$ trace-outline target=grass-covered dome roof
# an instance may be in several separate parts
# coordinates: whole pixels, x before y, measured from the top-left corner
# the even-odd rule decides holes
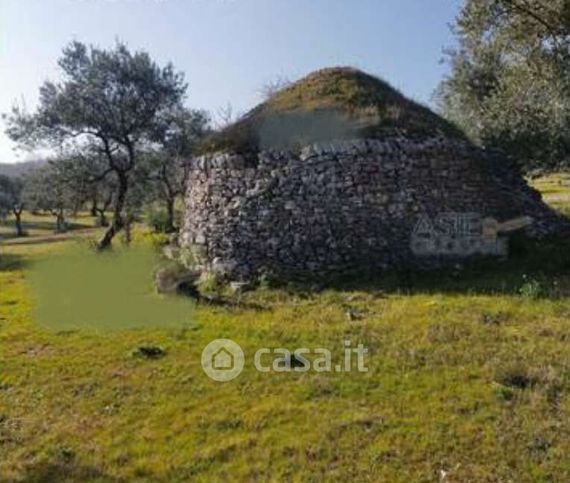
[[[439,116],[427,108],[405,97],[385,81],[350,67],[339,67],[319,70],[275,93],[236,122],[211,136],[202,147],[203,152],[221,151],[248,152],[270,148],[293,149],[311,142],[348,138],[380,138],[390,134],[401,133],[411,136],[426,136],[444,133],[449,136],[463,136],[460,132]]]

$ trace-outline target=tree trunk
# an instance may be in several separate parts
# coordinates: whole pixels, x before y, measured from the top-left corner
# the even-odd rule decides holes
[[[100,251],[110,248],[114,237],[124,228],[124,222],[122,213],[125,203],[128,186],[127,174],[122,171],[118,171],[117,176],[119,184],[117,196],[114,207],[113,214],[113,219],[111,224],[98,244],[97,249]]]
[[[130,213],[126,215],[128,216],[127,217],[125,225],[125,243],[127,246],[131,244],[132,238],[132,233],[131,229],[132,227],[132,223],[133,219]]]
[[[166,233],[172,233],[176,231],[176,228],[174,222],[174,209],[175,199],[173,198],[167,198],[166,202],[167,214],[167,222],[165,227]]]
[[[56,217],[56,232],[58,233],[62,233],[66,231],[66,225],[65,218],[63,212],[63,210],[61,210],[57,212]]]
[[[22,237],[24,236],[24,232],[21,220],[21,212],[19,211],[14,211],[16,233],[17,237]]]
[[[97,222],[98,226],[103,227],[108,227],[109,223],[105,214],[105,210],[103,209],[97,208],[96,212],[96,216],[98,216],[98,220]]]
[[[90,211],[92,217],[97,217],[100,211],[98,208],[97,198],[95,196],[92,201],[92,203]]]
[[[112,241],[115,236],[123,227],[123,223],[119,214],[119,217],[114,216],[112,223],[106,231],[102,239],[98,242],[97,249],[100,251],[110,248]]]

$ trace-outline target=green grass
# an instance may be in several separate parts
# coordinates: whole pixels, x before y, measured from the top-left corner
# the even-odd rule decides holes
[[[559,211],[570,217],[570,174],[565,174],[552,174],[538,179],[531,184],[543,194],[545,200],[552,206]]]
[[[563,242],[517,250],[515,259],[502,265],[492,262],[471,266],[464,272],[427,274],[404,282],[396,275],[376,280],[351,281],[316,293],[294,286],[278,289],[262,289],[242,296],[239,307],[197,306],[192,324],[182,329],[160,328],[98,332],[41,330],[33,320],[29,284],[30,264],[54,253],[64,253],[76,244],[72,237],[51,239],[50,228],[41,226],[21,243],[10,239],[0,245],[0,481],[158,481],[171,482],[202,481],[440,481],[441,470],[447,472],[447,481],[570,482],[570,277],[568,247]],[[259,373],[252,368],[251,357],[259,347],[326,347],[339,359],[345,339],[368,346],[367,373]],[[213,338],[231,338],[243,347],[247,361],[243,374],[229,383],[217,383],[206,377],[200,366],[201,351]],[[165,352],[162,358],[150,359],[134,355],[141,346],[161,347]],[[541,290],[523,288],[535,280]]]

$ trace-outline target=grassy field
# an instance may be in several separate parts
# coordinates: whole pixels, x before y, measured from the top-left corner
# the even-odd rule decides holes
[[[202,482],[229,481],[544,482],[570,482],[570,243],[516,246],[513,260],[473,265],[460,272],[432,273],[404,281],[396,274],[377,280],[353,281],[317,292],[294,286],[246,293],[235,306],[221,307],[198,304],[192,312],[192,321],[176,329],[42,331],[33,320],[28,276],[32,262],[75,246],[75,238],[96,235],[90,217],[76,219],[72,233],[53,237],[50,217],[33,217],[25,220],[31,236],[21,239],[6,238],[0,245],[0,481]],[[344,340],[366,345],[368,372],[321,373],[309,372],[260,373],[251,366],[252,353],[262,347],[328,347],[336,359],[342,358]],[[228,383],[212,382],[201,369],[201,351],[213,338],[231,338],[242,346],[248,362],[241,376]],[[535,182],[554,206],[570,214],[569,179],[557,176]],[[157,347],[165,351],[156,357],[140,357],[140,347]]]
[[[569,216],[570,216],[570,174],[561,175],[549,175],[536,180],[533,184],[543,195],[545,200],[553,207]]]

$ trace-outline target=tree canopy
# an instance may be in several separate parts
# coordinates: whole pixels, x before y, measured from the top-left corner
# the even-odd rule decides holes
[[[24,232],[21,221],[21,217],[24,207],[23,191],[24,187],[24,183],[22,179],[17,177],[9,177],[5,175],[0,175],[0,215],[2,218],[6,217],[9,213],[13,214],[15,218],[16,232],[18,236],[23,236]]]
[[[153,137],[154,149],[148,153],[145,159],[147,176],[156,198],[164,203],[166,211],[166,231],[175,231],[174,212],[175,199],[185,192],[188,170],[187,160],[191,157],[200,141],[209,134],[209,117],[205,112],[183,108],[177,108],[166,112],[158,124]]]
[[[30,114],[17,107],[7,116],[8,126],[7,132],[10,137],[21,144],[35,146],[46,144],[59,150],[70,150],[97,155],[92,158],[105,160],[104,170],[97,172],[95,165],[93,171],[94,180],[113,174],[116,179],[116,192],[113,198],[113,221],[99,244],[100,248],[108,248],[114,236],[125,226],[124,215],[129,190],[133,183],[133,175],[146,149],[152,145],[154,136],[164,119],[163,114],[182,107],[187,87],[182,74],[175,71],[171,64],[161,67],[153,61],[146,52],[131,52],[123,43],[117,43],[113,49],[105,50],[74,41],[64,49],[59,62],[63,80],[58,83],[46,81],[40,89],[39,105],[36,111]]]
[[[453,27],[459,42],[458,48],[447,52],[452,74],[439,86],[437,97],[443,114],[462,128],[477,142],[489,146],[499,147],[511,154],[528,170],[553,168],[570,165],[570,3],[566,0],[467,0]]]

